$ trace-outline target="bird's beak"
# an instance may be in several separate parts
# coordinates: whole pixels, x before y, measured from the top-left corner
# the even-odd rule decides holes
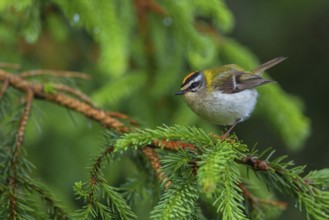
[[[184,90],[183,90],[176,92],[175,95],[182,95],[187,91]]]

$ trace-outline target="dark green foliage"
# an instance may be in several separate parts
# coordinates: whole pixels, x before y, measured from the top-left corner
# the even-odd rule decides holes
[[[195,179],[195,177],[186,175],[186,177],[180,176],[175,179],[175,177],[171,179],[172,181],[171,186],[169,186],[165,193],[162,194],[158,203],[154,208],[154,209],[151,213],[151,219],[189,219],[193,214],[196,210],[196,202],[198,198],[198,188]]]
[[[301,176],[304,171],[305,166],[292,166],[294,165],[293,161],[286,161],[287,156],[282,156],[275,159],[271,160],[271,158],[275,151],[272,151],[264,160],[270,164],[270,169],[265,172],[258,173],[263,177],[264,177],[266,182],[271,188],[275,188],[279,191],[295,196],[298,202],[298,206],[301,210],[305,209],[308,220],[311,216],[315,219],[322,219],[324,220],[329,218],[329,192],[327,191],[328,183],[328,170],[324,169],[319,171],[313,171],[304,177]]]
[[[279,157],[273,160],[271,158],[273,151],[266,157],[266,151],[259,155],[256,150],[249,153],[246,145],[239,143],[236,139],[233,143],[227,142],[223,142],[216,138],[210,136],[200,129],[194,128],[188,128],[180,126],[168,127],[164,126],[154,130],[147,129],[125,135],[116,142],[115,147],[115,151],[122,151],[133,148],[137,149],[143,146],[152,144],[152,140],[178,140],[194,144],[198,149],[203,151],[201,155],[195,152],[183,151],[179,151],[174,154],[170,153],[162,159],[164,173],[170,178],[162,185],[166,185],[167,181],[172,181],[168,189],[164,191],[159,203],[152,212],[152,216],[157,219],[184,218],[191,214],[192,204],[200,197],[200,193],[212,198],[215,209],[221,214],[223,219],[245,219],[245,208],[243,201],[242,191],[239,187],[241,176],[239,167],[240,159],[245,157],[256,158],[260,158],[265,157],[262,162],[266,164],[266,167],[261,167],[251,166],[257,174],[264,177],[263,182],[272,190],[276,190],[295,197],[299,202],[300,208],[304,207],[308,217],[311,216],[315,219],[326,219],[328,207],[328,192],[317,186],[323,186],[327,184],[327,170],[317,171],[311,173],[304,178],[301,175],[305,166],[292,167],[293,161],[285,162],[286,156]],[[257,206],[259,215],[253,214],[256,219],[266,216],[260,214],[266,207]],[[197,161],[197,176],[193,175],[192,166],[193,162]],[[248,162],[243,162],[244,165],[250,165]],[[199,187],[194,186],[197,182]],[[188,183],[189,187],[185,184]]]

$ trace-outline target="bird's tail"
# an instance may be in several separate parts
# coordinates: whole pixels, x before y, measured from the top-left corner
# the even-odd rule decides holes
[[[259,75],[260,75],[266,70],[274,66],[275,65],[276,65],[286,59],[286,57],[277,57],[279,58],[275,58],[257,67],[250,71],[254,74]]]

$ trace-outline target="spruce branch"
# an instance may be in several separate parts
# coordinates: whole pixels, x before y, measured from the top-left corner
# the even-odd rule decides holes
[[[97,121],[106,127],[111,128],[120,132],[126,132],[130,129],[125,126],[122,122],[110,116],[107,112],[80,101],[76,99],[61,93],[48,93],[44,91],[44,86],[39,83],[33,83],[26,80],[20,76],[11,74],[9,72],[0,69],[0,81],[8,81],[10,86],[14,87],[14,88],[26,93],[30,90],[33,92],[34,98],[40,99],[44,99],[57,104],[68,108],[74,111],[84,114],[85,116]],[[63,75],[68,75],[69,77],[74,76],[75,78],[77,73],[67,72],[69,73],[64,72]],[[36,73],[40,73],[43,71],[36,71]]]
[[[64,77],[87,78],[84,74],[80,74],[76,72],[63,71],[38,70],[23,72],[18,75],[13,75],[3,70],[0,70],[0,78],[4,83],[4,87],[2,87],[3,94],[9,86],[11,86],[22,91],[27,94],[26,100],[28,101],[22,117],[18,131],[16,148],[17,150],[15,155],[19,155],[19,147],[22,145],[26,123],[28,119],[28,114],[31,107],[31,102],[33,98],[39,98],[54,102],[84,114],[89,117],[98,121],[107,127],[111,127],[120,132],[127,132],[128,128],[125,125],[116,119],[128,120],[130,124],[136,126],[138,125],[136,121],[130,117],[122,113],[114,112],[106,112],[96,108],[90,104],[90,99],[80,91],[68,86],[59,84],[51,84],[51,92],[46,91],[45,85],[30,82],[22,78],[44,75],[48,75]],[[99,173],[104,159],[109,154],[112,152],[113,148],[109,148],[97,158],[95,163],[91,172],[90,185],[91,190],[89,191],[88,200],[90,201],[94,201],[94,194],[100,186],[95,184],[103,184],[102,179]],[[15,204],[16,199],[14,189],[13,193],[9,196],[11,216],[14,216]],[[160,178],[159,167],[154,167],[155,163],[156,153],[154,151],[151,159],[150,154],[146,155],[153,165],[153,167]],[[13,189],[16,184],[15,178],[9,177],[8,181]],[[103,210],[102,205],[97,202],[92,204],[98,204],[97,208],[100,212],[101,216],[106,213],[101,211]],[[82,100],[82,102],[59,92],[65,92],[71,95],[73,95]],[[13,161],[14,169],[16,165],[16,157],[14,157]],[[105,189],[107,185],[103,185],[103,189]],[[108,189],[106,193],[111,193]],[[54,88],[56,92],[53,91]]]
[[[26,94],[25,101],[26,102],[24,110],[20,121],[17,136],[16,147],[14,156],[17,157],[19,156],[20,152],[20,147],[22,146],[25,134],[26,125],[29,117],[32,105],[33,96],[34,96],[32,89],[28,89]]]
[[[245,184],[241,183],[240,182],[239,186],[242,191],[243,195],[253,208],[256,206],[263,205],[268,205],[277,207],[281,209],[286,209],[287,205],[287,203],[286,202],[271,200],[273,199],[266,199],[257,197],[250,192],[250,191]]]
[[[72,71],[62,71],[43,69],[39,69],[37,70],[32,70],[21,72],[18,75],[23,78],[33,77],[47,75],[55,77],[76,78],[87,80],[90,79],[90,75],[84,73]]]
[[[0,100],[2,97],[5,93],[9,86],[9,81],[8,80],[4,80],[2,84],[2,86],[0,90]]]
[[[115,151],[124,151],[131,147],[137,148],[146,146],[147,145],[152,145],[152,143],[160,144],[164,144],[163,147],[168,147],[174,149],[178,146],[189,146],[187,147],[195,146],[198,150],[202,151],[205,146],[214,146],[218,140],[218,139],[208,135],[201,129],[194,127],[186,127],[177,125],[170,127],[167,126],[159,127],[156,129],[150,129],[138,130],[137,132],[124,134],[124,136],[117,141],[115,145]],[[184,142],[188,144],[180,144]],[[160,142],[164,140],[166,142]]]
[[[189,149],[193,151],[195,151],[197,150],[195,146],[192,144],[186,143],[181,141],[177,141],[161,140],[154,140],[151,144],[157,147],[164,148],[164,149],[176,151],[180,149],[184,149],[188,150]]]
[[[0,68],[5,68],[16,69],[20,69],[21,67],[21,65],[16,63],[10,63],[0,62]]]
[[[321,188],[320,186],[326,185],[329,174],[327,170],[319,171],[310,174],[303,178],[302,176],[305,166],[292,166],[294,165],[293,161],[285,161],[286,156],[282,156],[272,160],[270,160],[275,151],[270,152],[267,156],[265,160],[257,159],[257,151],[251,152],[252,156],[247,156],[241,160],[238,160],[239,163],[242,163],[250,167],[261,176],[270,187],[293,196],[297,199],[300,210],[304,208],[308,219],[312,216],[314,219],[321,220],[329,219],[329,191],[325,188]],[[313,179],[313,177],[316,184],[312,185]],[[260,156],[266,156],[263,152]],[[263,164],[260,167],[259,164]]]
[[[172,183],[167,190],[161,197],[158,203],[151,213],[151,219],[161,219],[165,220],[174,219],[188,219],[195,211],[194,207],[196,202],[198,198],[198,190],[196,182],[193,178],[189,178],[185,176],[185,178],[181,178],[173,179]]]
[[[28,121],[33,99],[43,99],[60,105],[81,113],[90,118],[117,132],[115,138],[111,137],[114,146],[106,148],[94,161],[91,167],[90,176],[88,183],[76,182],[74,189],[77,196],[84,199],[86,205],[78,211],[77,216],[84,218],[100,216],[104,219],[110,219],[119,216],[123,219],[136,217],[117,189],[107,184],[102,172],[108,160],[113,158],[113,154],[120,153],[128,150],[141,150],[149,161],[158,179],[166,188],[152,214],[152,218],[160,218],[167,219],[173,216],[187,218],[197,214],[193,208],[203,192],[212,199],[213,205],[221,214],[223,219],[245,219],[246,210],[243,204],[244,198],[254,210],[262,206],[272,206],[283,207],[283,203],[257,197],[252,195],[241,183],[240,178],[239,164],[249,167],[264,178],[264,182],[271,188],[293,195],[298,199],[299,207],[305,208],[307,215],[319,219],[325,219],[329,217],[328,211],[329,206],[328,179],[329,171],[315,171],[301,178],[304,167],[292,167],[292,162],[286,162],[284,156],[271,160],[272,151],[265,159],[261,159],[266,153],[259,154],[253,151],[248,154],[248,148],[234,137],[226,141],[222,141],[198,128],[194,127],[174,126],[163,126],[156,129],[138,129],[134,132],[122,121],[127,121],[134,126],[138,126],[137,122],[127,115],[117,112],[107,112],[93,106],[87,95],[72,87],[60,84],[50,84],[50,91],[47,91],[47,85],[26,80],[26,78],[46,74],[63,77],[78,77],[77,73],[67,72],[61,73],[57,71],[45,73],[40,70],[13,75],[4,70],[0,70],[0,80],[2,84],[0,95],[6,93],[9,87],[22,91],[25,95],[25,107],[20,120],[11,162],[11,171],[8,176],[7,180],[9,191],[8,197],[10,218],[14,220],[18,207],[24,206],[16,189],[20,177],[16,168],[19,158],[24,138],[26,123]],[[26,184],[28,188],[39,193],[53,210],[50,214],[60,215],[64,214],[53,198],[35,184],[30,185]],[[155,149],[162,150],[167,150],[171,152],[162,160]]]
[[[172,181],[168,181],[168,176],[167,178],[161,169],[161,166],[159,157],[155,150],[152,148],[147,146],[143,148],[142,151],[146,157],[150,162],[152,168],[155,172],[156,176],[157,176],[158,180],[165,184],[165,188],[167,188],[170,186],[171,182]]]
[[[151,11],[157,14],[161,15],[165,15],[166,13],[165,11],[156,1],[152,0],[134,0],[135,5],[137,12],[138,17],[143,21],[144,21],[147,12]]]
[[[69,219],[69,215],[67,211],[65,209],[57,200],[51,192],[47,190],[45,186],[41,184],[30,178],[19,178],[18,180],[19,184],[25,187],[28,191],[33,192],[37,192],[41,198],[44,202],[47,209],[46,209],[50,219],[60,219],[62,220]]]
[[[148,21],[147,16],[149,12],[153,12],[156,14],[163,16],[167,13],[166,12],[163,8],[163,7],[159,5],[156,1],[152,0],[134,0],[134,4],[138,18],[139,30],[142,36],[144,41],[148,40],[146,38],[148,23]],[[145,51],[149,51],[149,50],[146,46],[148,44],[144,44],[146,48],[147,50]]]
[[[56,91],[60,91],[67,92],[67,93],[77,97],[78,98],[82,101],[92,106],[96,106],[95,105],[91,99],[85,94],[79,90],[63,84],[51,84],[50,86],[54,88]]]
[[[83,198],[86,204],[83,208],[77,212],[75,216],[84,219],[88,219],[91,217],[95,218],[99,215],[104,219],[110,219],[117,218],[114,216],[118,216],[122,219],[135,219],[136,215],[131,211],[131,209],[118,191],[118,189],[108,185],[101,171],[105,161],[110,156],[113,151],[114,147],[107,147],[95,160],[91,167],[89,183],[76,182],[74,188],[75,193],[79,198]],[[102,201],[105,196],[106,200],[104,205]]]
[[[16,213],[16,189],[16,184],[18,176],[17,171],[18,161],[21,154],[21,147],[23,143],[25,132],[26,125],[28,120],[32,104],[33,96],[33,91],[29,89],[28,88],[27,93],[25,99],[25,107],[22,115],[20,121],[16,138],[16,142],[13,149],[11,162],[10,163],[10,167],[11,171],[9,175],[7,180],[10,193],[9,198],[10,219],[15,219]]]

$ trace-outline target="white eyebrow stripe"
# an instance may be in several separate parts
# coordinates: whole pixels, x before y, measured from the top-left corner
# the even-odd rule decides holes
[[[183,87],[182,86],[181,90],[185,90],[189,88],[192,84],[192,83],[201,81],[202,80],[202,76],[200,73],[198,76],[189,82]]]
[[[200,81],[202,79],[202,75],[200,74],[192,81],[195,82]]]

